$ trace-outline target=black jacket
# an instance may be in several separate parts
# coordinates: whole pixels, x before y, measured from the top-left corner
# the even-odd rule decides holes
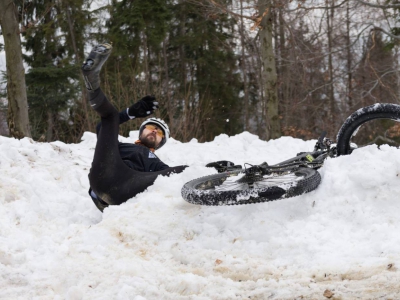
[[[124,163],[132,169],[143,172],[149,172],[160,171],[170,167],[164,163],[152,152],[146,147],[142,145],[133,144],[129,143],[119,143],[119,151],[122,159]],[[122,124],[130,120],[130,119],[125,109],[119,113],[120,124]],[[101,128],[101,121],[96,128],[97,134]]]
[[[164,163],[152,152],[146,146],[128,143],[119,143],[119,151],[122,159],[125,164],[132,169],[142,172],[148,172],[161,171],[170,167]],[[103,212],[104,208],[110,206],[105,202],[93,192],[90,187],[89,193],[94,203],[99,210]],[[125,109],[119,113],[120,123],[121,124],[126,122],[130,119]],[[97,135],[101,129],[101,122],[97,125],[96,129]]]
[[[119,143],[119,150],[121,157],[126,165],[135,170],[143,172],[147,172],[160,171],[170,167],[164,163],[152,152],[145,146],[127,143]]]

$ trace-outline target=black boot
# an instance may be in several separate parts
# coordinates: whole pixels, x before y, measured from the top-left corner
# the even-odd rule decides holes
[[[99,75],[102,67],[105,62],[109,56],[111,52],[112,48],[111,44],[105,43],[96,46],[93,48],[83,64],[81,69],[84,77],[86,87],[89,92],[92,93],[100,87],[100,80]]]

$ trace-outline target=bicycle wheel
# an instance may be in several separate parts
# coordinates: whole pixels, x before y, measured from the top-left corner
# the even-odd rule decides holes
[[[338,155],[346,155],[351,153],[354,149],[368,145],[375,144],[379,145],[383,144],[387,144],[398,147],[400,144],[400,124],[398,123],[400,120],[400,105],[383,103],[379,103],[377,104],[365,107],[358,110],[348,117],[340,129],[337,136],[337,149]]]
[[[288,172],[278,172],[266,175],[254,182],[249,182],[245,180],[243,172],[239,171],[229,172],[211,175],[196,179],[186,183],[181,190],[182,197],[189,203],[201,205],[233,205],[257,203],[270,201],[297,196],[316,189],[321,180],[321,176],[316,170],[308,168],[301,168]]]

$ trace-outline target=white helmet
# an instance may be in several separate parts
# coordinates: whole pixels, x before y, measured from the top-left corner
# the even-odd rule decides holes
[[[150,118],[146,120],[140,125],[139,132],[139,137],[140,137],[144,129],[146,124],[154,124],[158,126],[162,129],[164,133],[164,137],[162,139],[160,143],[156,149],[158,149],[162,147],[167,141],[170,135],[170,131],[168,126],[162,119],[156,118]]]

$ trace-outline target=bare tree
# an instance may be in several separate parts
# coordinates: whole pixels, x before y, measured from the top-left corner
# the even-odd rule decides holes
[[[334,18],[334,14],[335,10],[333,8],[334,4],[334,0],[331,1],[332,6],[327,8],[326,15],[327,28],[328,52],[328,96],[330,107],[330,121],[333,123],[335,119],[335,99],[334,95],[333,76],[333,39],[332,35]]]
[[[245,32],[243,16],[243,0],[240,0],[240,29],[239,29],[241,45],[241,67],[243,75],[243,80],[244,102],[244,130],[249,130],[249,96],[247,78],[247,65],[245,51]]]
[[[272,1],[263,0],[259,0],[258,5],[259,16],[262,18],[260,24],[259,36],[261,44],[260,47],[262,70],[263,79],[264,85],[263,85],[265,101],[265,113],[267,122],[266,135],[267,139],[278,138],[281,136],[280,121],[278,107],[279,102],[278,101],[277,76],[275,54],[273,44],[273,38],[272,13],[271,9],[272,5]]]
[[[239,35],[238,40],[240,40],[242,49],[240,65],[244,78],[244,111],[243,113],[244,127],[247,131],[251,127],[250,123],[256,120],[258,129],[257,132],[261,137],[268,139],[281,137],[281,127],[280,123],[278,89],[277,83],[278,79],[277,75],[273,37],[273,15],[272,11],[276,8],[276,1],[272,0],[254,0],[254,4],[244,7],[242,1],[228,5],[222,1],[214,0],[207,0],[202,4],[211,11],[229,14],[238,20],[239,28]],[[259,76],[260,89],[259,94],[259,113],[251,119],[249,116],[249,81],[246,77],[246,72],[250,68],[246,65],[249,63],[245,55],[243,43],[247,43],[244,38],[245,27],[243,23],[244,19],[249,20],[253,23],[252,29],[258,29],[258,48],[255,54],[257,54],[260,63],[256,67],[261,69]],[[248,11],[254,11],[254,15],[248,15]],[[253,59],[250,54],[248,60]],[[191,2],[197,0],[187,0]],[[278,6],[282,5],[278,3]]]
[[[0,19],[1,27],[4,39],[6,58],[7,79],[8,113],[7,122],[9,127],[10,135],[18,139],[31,136],[29,124],[28,108],[25,79],[25,73],[22,58],[21,42],[20,38],[19,25],[17,17],[17,11],[14,2],[11,0],[0,0]]]

